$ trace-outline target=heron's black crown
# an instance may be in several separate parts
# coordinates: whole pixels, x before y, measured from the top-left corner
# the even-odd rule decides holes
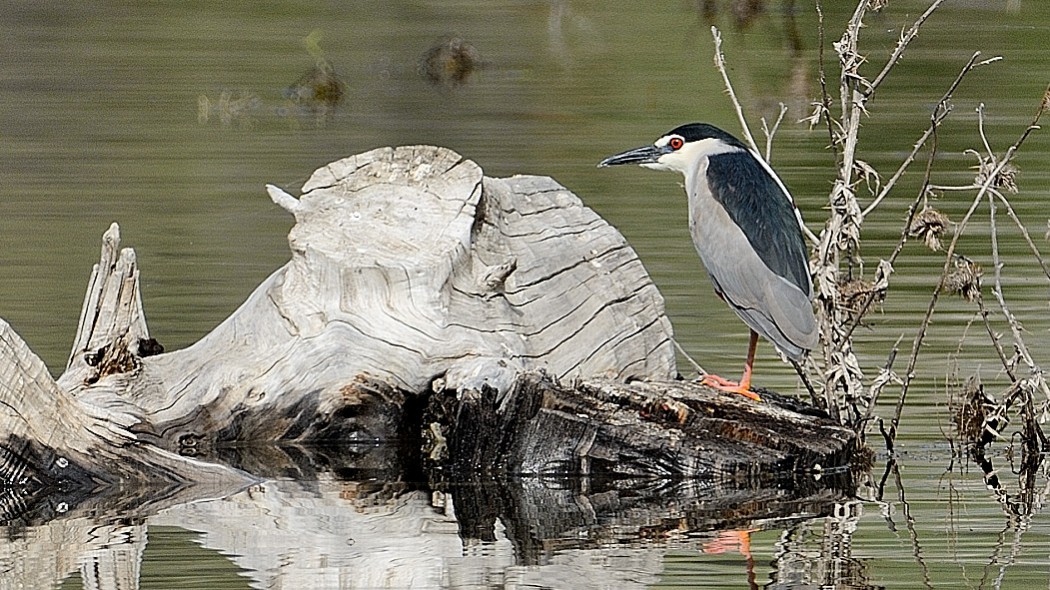
[[[690,123],[678,127],[666,133],[665,136],[674,135],[679,135],[687,142],[691,142],[706,139],[716,139],[732,146],[747,150],[747,148],[744,143],[734,136],[727,132],[715,126],[704,123]]]

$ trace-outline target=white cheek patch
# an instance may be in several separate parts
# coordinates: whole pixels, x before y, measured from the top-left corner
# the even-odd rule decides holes
[[[663,170],[670,170],[682,172],[683,174],[687,172],[692,160],[686,152],[686,147],[681,150],[669,153],[662,156],[658,159],[658,164],[661,164]]]
[[[687,143],[679,150],[667,153],[660,157],[658,162],[664,166],[663,170],[674,170],[689,175],[691,167],[697,165],[707,157],[727,152],[740,151],[740,149],[713,138],[707,138]],[[656,146],[661,142],[677,136],[672,135],[659,139]]]

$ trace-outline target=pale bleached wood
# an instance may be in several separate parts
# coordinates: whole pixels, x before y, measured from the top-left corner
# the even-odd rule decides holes
[[[319,481],[308,495],[290,482],[269,482],[220,502],[201,502],[179,507],[150,519],[151,524],[184,526],[203,532],[202,546],[220,551],[244,569],[257,588],[365,589],[382,588],[420,589],[513,586],[527,579],[542,587],[642,589],[655,582],[663,566],[663,550],[648,548],[571,551],[537,567],[515,567],[520,561],[515,555],[520,539],[508,539],[505,530],[499,530],[494,541],[476,549],[464,546],[450,496],[444,495],[445,506],[435,508],[427,492],[368,493],[364,482]]]
[[[329,164],[313,174],[298,199],[275,187],[267,187],[272,199],[297,218],[289,237],[292,260],[266,280],[231,317],[196,344],[184,350],[143,359],[142,376],[128,387],[129,399],[144,410],[159,435],[170,445],[207,438],[270,440],[310,438],[362,394],[362,376],[415,396],[464,363],[502,365],[508,373],[542,369],[557,377],[669,378],[675,371],[671,332],[660,295],[624,238],[562,186],[544,177],[485,178],[479,166],[442,147],[418,146],[380,149]]]
[[[99,263],[93,268],[69,365],[60,382],[52,378],[43,362],[8,324],[0,319],[0,488],[17,489],[22,498],[32,498],[42,490],[48,490],[55,505],[64,505],[66,511],[93,495],[100,495],[99,485],[148,481],[160,485],[227,482],[235,488],[252,480],[244,474],[220,465],[208,464],[174,454],[147,442],[155,439],[144,411],[124,397],[122,385],[133,381],[139,374],[139,342],[149,337],[141,307],[135,251],[120,248],[119,228],[114,223],[104,234]],[[24,507],[16,504],[0,516],[0,521],[8,521]],[[110,378],[98,386],[99,377],[108,374]],[[31,511],[28,500],[24,509]]]
[[[122,522],[104,523],[99,521],[98,514],[90,517],[78,516],[54,520],[28,530],[0,529],[5,534],[0,542],[0,589],[44,589],[61,587],[61,582],[75,572],[80,571],[81,584],[76,587],[86,590],[132,590],[139,587],[142,552],[146,545],[146,525]]]
[[[52,378],[43,362],[8,324],[0,319],[0,490],[13,492],[0,501],[0,523],[37,518],[32,515],[42,509],[63,513],[95,496],[104,497],[103,489],[106,485],[147,483],[161,487],[185,484],[216,486],[230,491],[253,481],[247,475],[221,465],[206,463],[171,453],[145,441],[147,422],[138,408],[103,388],[93,389],[78,397],[65,390]],[[42,507],[36,504],[46,493],[49,503]],[[167,491],[160,499],[176,495],[174,491]],[[135,503],[148,505],[152,500],[140,500]]]
[[[136,352],[140,341],[149,339],[139,288],[139,275],[134,251],[130,249],[121,250],[119,226],[114,222],[103,236],[100,260],[93,268],[76,333],[62,384],[65,389],[72,390],[78,386],[77,380],[84,381],[98,376],[100,367],[105,367],[103,359],[108,351],[111,357],[118,352],[113,344]],[[96,355],[96,363],[87,363],[88,355]]]
[[[85,456],[97,445],[119,447],[136,439],[129,429],[140,420],[132,414],[104,410],[79,404],[70,393],[59,387],[40,358],[32,352],[22,338],[5,322],[0,319],[0,438],[5,452],[21,455],[31,442],[55,450],[67,450]]]
[[[643,589],[658,583],[668,552],[698,554],[724,530],[782,530],[792,523],[833,512],[844,493],[821,490],[809,495],[777,485],[758,489],[686,479],[603,480],[571,479],[515,478],[452,485],[445,491],[412,490],[408,485],[388,480],[339,481],[324,475],[307,486],[288,480],[268,481],[224,499],[176,506],[148,519],[149,525],[178,526],[201,532],[203,546],[229,556],[259,588],[363,589],[382,588],[518,588]],[[822,566],[834,559],[828,553],[801,551],[794,565]],[[790,554],[807,540],[785,537],[783,549]],[[827,542],[848,544],[848,533],[831,531]],[[743,557],[732,556],[740,565],[744,577]],[[588,491],[592,483],[602,490]]]
[[[128,526],[100,526],[91,531],[90,549],[82,553],[77,560],[81,577],[83,590],[137,590],[139,586],[143,551],[147,544],[147,526],[140,524]],[[67,549],[64,553],[68,555],[72,552]]]

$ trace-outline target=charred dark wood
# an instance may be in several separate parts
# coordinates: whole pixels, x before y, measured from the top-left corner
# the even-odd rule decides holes
[[[563,386],[543,373],[524,374],[506,394],[485,385],[451,395],[433,397],[427,419],[430,431],[440,431],[447,447],[447,466],[459,477],[474,473],[548,475],[565,474],[607,477],[698,478],[722,482],[731,481],[749,485],[786,481],[806,486],[829,473],[846,471],[856,442],[855,434],[810,405],[767,391],[762,403],[686,381],[634,381],[626,384],[614,381],[585,381]],[[432,439],[431,448],[437,450],[442,441]]]

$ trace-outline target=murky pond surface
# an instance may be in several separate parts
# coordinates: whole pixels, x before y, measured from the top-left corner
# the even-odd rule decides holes
[[[759,117],[775,118],[781,101],[789,108],[773,147],[773,164],[792,191],[811,229],[819,232],[834,172],[825,129],[800,123],[819,94],[816,12],[811,1],[682,1],[666,3],[540,2],[204,3],[0,2],[0,312],[57,374],[65,364],[100,235],[115,220],[138,255],[149,330],[169,351],[193,343],[234,310],[259,282],[287,260],[288,215],[270,202],[262,186],[271,182],[294,192],[315,168],[342,157],[385,145],[438,144],[474,160],[492,177],[522,173],[552,175],[625,234],[662,290],[680,344],[708,369],[733,376],[742,364],[747,330],[714,295],[689,242],[683,193],[674,177],[636,169],[598,170],[601,157],[648,142],[680,123],[703,119],[737,134],[739,127],[712,60],[711,24],[722,28],[731,77],[757,133]],[[571,482],[524,481],[435,493],[421,484],[387,481],[389,473],[361,471],[272,479],[246,490],[216,490],[209,501],[159,503],[147,518],[126,518],[99,505],[92,516],[7,529],[0,547],[0,588],[122,588],[131,581],[142,588],[380,588],[955,587],[1044,587],[1050,584],[1050,520],[1044,512],[1046,477],[1040,474],[1020,516],[985,485],[980,470],[952,447],[948,391],[953,384],[977,372],[992,393],[1006,380],[972,303],[945,297],[927,338],[903,416],[898,461],[884,479],[885,456],[876,461],[873,486],[853,500],[830,496],[735,507],[741,519],[706,507],[716,492],[675,484],[664,490],[597,490]],[[861,158],[888,176],[927,126],[933,106],[974,51],[1005,58],[970,74],[955,94],[953,115],[939,133],[935,183],[967,184],[976,160],[964,150],[982,150],[976,108],[984,103],[988,141],[995,152],[1005,151],[1031,119],[1050,77],[1050,3],[1039,0],[948,0],[928,23],[871,105],[861,137]],[[856,337],[861,364],[873,376],[899,337],[908,351],[944,260],[916,242],[899,257],[891,294]],[[1010,220],[1000,213],[1003,291],[1038,365],[1050,363],[1047,280]],[[1045,250],[1050,197],[1050,133],[1035,132],[1017,157],[1019,193],[1009,198],[1038,248]],[[921,177],[921,166],[910,172],[865,224],[862,255],[869,270],[891,252]],[[880,68],[900,34],[925,8],[924,1],[891,0],[882,13],[870,16],[861,44],[873,68]],[[293,88],[322,54],[345,84],[337,107],[306,105]],[[427,50],[454,37],[470,42],[474,72],[440,71],[452,79],[434,85],[425,75]],[[988,211],[982,207],[959,247],[991,274]],[[794,392],[794,372],[761,345],[756,384]],[[839,37],[854,3],[824,0],[828,43]],[[955,221],[964,216],[973,194],[944,192],[935,205]],[[1007,457],[995,458],[1008,490],[1018,487]],[[898,390],[889,387],[876,416],[890,417]],[[1010,327],[996,314],[992,326],[1008,335]]]

